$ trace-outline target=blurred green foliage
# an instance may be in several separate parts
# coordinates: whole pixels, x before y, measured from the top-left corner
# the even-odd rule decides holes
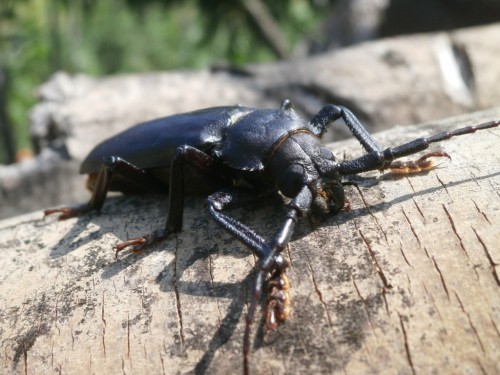
[[[93,75],[187,68],[200,68],[216,63],[242,64],[249,62],[261,62],[276,59],[276,54],[266,40],[258,23],[245,6],[250,0],[67,0],[0,0],[0,69],[4,70],[7,77],[6,91],[8,119],[13,126],[17,148],[29,148],[28,119],[29,110],[35,103],[34,89],[56,71],[81,72]],[[261,2],[276,23],[290,50],[317,25],[331,1],[327,0],[283,0]]]

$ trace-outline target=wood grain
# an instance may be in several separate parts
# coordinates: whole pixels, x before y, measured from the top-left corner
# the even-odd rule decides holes
[[[301,222],[287,251],[293,312],[291,318],[274,333],[264,333],[260,308],[252,334],[251,373],[256,374],[337,374],[455,374],[500,372],[500,300],[499,296],[500,230],[500,128],[443,142],[441,148],[450,154],[453,160],[438,160],[439,167],[424,175],[398,178],[371,172],[355,178],[360,188],[346,187],[353,208],[312,227],[308,219]],[[143,234],[163,224],[166,206],[164,197],[116,197],[108,200],[101,213],[61,222],[42,218],[41,211],[0,222],[0,373],[123,374],[228,374],[241,373],[244,319],[254,278],[255,258],[236,240],[222,231],[209,217],[202,197],[187,198],[183,232],[142,255],[122,254],[117,261],[111,247],[121,240]],[[416,127],[398,128],[375,135],[378,140],[391,146],[418,137],[500,117],[499,109]],[[273,234],[284,214],[279,203],[235,210],[232,214],[268,237]],[[338,158],[357,156],[362,152],[353,140],[331,144]]]

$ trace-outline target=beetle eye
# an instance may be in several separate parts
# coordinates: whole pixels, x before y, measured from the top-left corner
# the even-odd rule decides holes
[[[325,147],[320,147],[319,152],[320,157],[323,159],[333,160],[335,159],[333,154],[331,150]]]
[[[303,180],[305,172],[304,167],[298,164],[293,164],[286,169],[280,176],[278,182],[278,187],[282,194],[289,198],[293,198],[299,193],[301,189],[304,184]]]

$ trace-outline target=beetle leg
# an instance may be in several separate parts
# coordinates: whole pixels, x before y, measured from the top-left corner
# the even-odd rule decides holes
[[[104,160],[100,170],[96,175],[90,175],[88,184],[91,185],[92,195],[88,203],[82,205],[58,208],[52,208],[44,210],[44,215],[47,216],[56,213],[60,213],[58,220],[63,220],[74,217],[79,216],[94,210],[99,211],[104,203],[109,189],[112,182],[113,176],[118,177],[125,181],[132,191],[146,191],[150,190],[155,191],[166,188],[163,184],[147,172],[120,158],[112,155]]]
[[[290,311],[290,299],[288,292],[290,284],[283,270],[277,269],[273,271],[268,282],[268,300],[266,314],[266,326],[267,330],[276,330],[280,321],[284,321],[288,318]]]
[[[413,160],[407,161],[395,161],[390,164],[387,168],[393,174],[402,175],[415,174],[428,171],[434,168],[435,164],[433,160],[429,160],[429,158],[434,157],[446,157],[451,160],[451,157],[447,153],[440,151],[435,152],[427,153],[418,159],[414,161]]]
[[[143,236],[139,237],[117,244],[114,248],[117,254],[128,247],[132,247],[132,253],[139,253],[155,243],[165,240],[170,234],[178,232],[182,230],[184,202],[184,166],[186,162],[197,170],[204,178],[213,183],[223,181],[223,177],[218,175],[213,158],[205,153],[191,146],[186,145],[177,148],[172,160],[170,174],[168,214],[165,227],[154,231]]]
[[[282,258],[281,253],[289,242],[296,223],[299,216],[307,215],[310,210],[313,198],[308,186],[304,186],[299,193],[288,206],[288,211],[285,221],[277,232],[274,238],[268,246],[269,250],[268,254],[261,261],[257,275],[250,305],[247,313],[243,347],[243,358],[244,374],[249,374],[248,362],[248,358],[250,350],[250,339],[251,327],[256,308],[262,293],[262,285],[266,275],[277,271],[280,278],[286,278],[284,272],[289,264]],[[271,325],[273,316],[269,316]],[[289,312],[287,309],[286,315],[281,316],[285,318]],[[288,299],[287,304],[289,304],[288,294],[286,297]]]
[[[243,189],[229,189],[212,194],[208,199],[208,205],[209,211],[217,222],[226,230],[251,249],[256,256],[262,259],[257,275],[250,305],[247,313],[243,347],[244,372],[248,375],[248,357],[250,349],[250,332],[256,308],[262,293],[262,285],[266,276],[271,273],[276,272],[282,280],[286,280],[284,272],[288,265],[280,255],[290,240],[294,227],[299,215],[303,216],[308,213],[312,202],[312,195],[308,187],[304,186],[299,193],[288,206],[288,211],[285,221],[275,235],[272,241],[268,242],[254,231],[237,220],[220,212],[229,208],[240,207],[255,201],[260,195]],[[288,314],[289,299],[285,295],[286,305],[273,306],[277,301],[273,302],[269,308],[269,324],[272,325],[277,312],[280,314],[277,319],[284,319]]]
[[[374,151],[353,160],[342,162],[339,166],[339,173],[343,175],[351,175],[373,170],[381,170],[391,168],[394,159],[411,155],[424,150],[434,143],[444,141],[456,136],[474,133],[478,130],[493,128],[500,125],[500,120],[496,120],[481,124],[462,128],[448,132],[444,132],[425,138],[419,138],[396,147],[388,148],[382,151]],[[423,156],[432,156],[432,153]]]
[[[262,288],[266,275],[271,273],[276,269],[280,275],[284,276],[284,272],[289,264],[283,260],[281,253],[289,242],[297,217],[297,212],[293,209],[288,212],[287,218],[282,226],[278,231],[270,248],[271,250],[265,258],[261,261],[255,282],[250,305],[247,312],[245,329],[243,341],[243,360],[244,374],[249,375],[248,359],[250,351],[250,341],[251,327],[256,309],[262,294]],[[273,325],[274,315],[274,308],[271,303],[272,314],[266,317],[266,324]]]
[[[227,231],[237,238],[252,250],[257,257],[263,258],[270,253],[269,247],[265,239],[247,226],[233,218],[222,213],[223,210],[245,206],[254,203],[269,192],[260,193],[241,188],[230,188],[215,193],[209,196],[207,200],[209,212],[220,225]]]
[[[382,148],[373,138],[370,134],[351,111],[345,107],[329,104],[322,108],[312,119],[309,123],[313,128],[316,135],[321,136],[326,132],[329,125],[337,119],[342,118],[351,132],[364,148],[368,152],[380,151]]]

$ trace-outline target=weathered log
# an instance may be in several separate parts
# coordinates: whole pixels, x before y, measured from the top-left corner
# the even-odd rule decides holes
[[[292,262],[288,274],[291,281],[292,315],[275,333],[264,333],[261,308],[253,324],[251,363],[251,374],[360,373],[391,374],[500,373],[499,324],[500,203],[499,128],[456,138],[442,143],[442,148],[451,155],[452,161],[438,160],[439,166],[426,174],[400,178],[371,172],[355,179],[360,188],[346,187],[353,208],[312,227],[306,219],[301,222],[285,255]],[[255,258],[238,242],[211,221],[201,197],[187,198],[183,231],[141,255],[121,254],[116,261],[112,246],[126,238],[143,234],[164,224],[166,205],[164,197],[117,197],[108,200],[101,213],[60,222],[36,212],[0,222],[0,368],[2,373],[101,373],[228,374],[241,373],[244,319],[254,280]],[[432,124],[393,129],[376,135],[378,140],[389,146],[436,132],[500,118],[500,108]],[[231,213],[269,237],[283,218],[279,203],[267,207],[239,209]],[[330,144],[340,158],[360,155],[360,147],[353,140]]]

